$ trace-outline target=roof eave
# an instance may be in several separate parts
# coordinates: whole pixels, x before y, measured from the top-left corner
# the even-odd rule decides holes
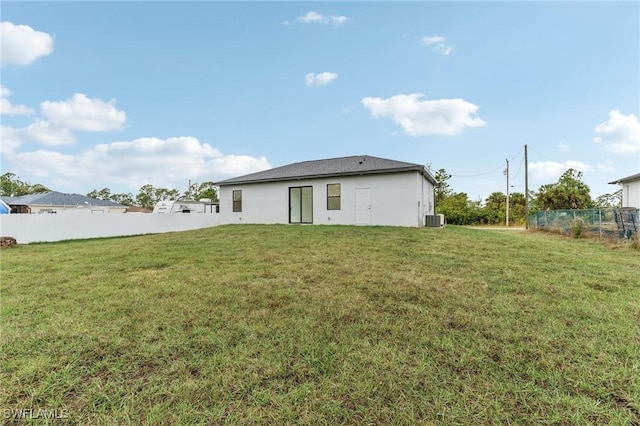
[[[635,181],[640,180],[640,173],[638,173],[633,175],[624,177],[611,182],[608,183],[610,184],[622,184]]]

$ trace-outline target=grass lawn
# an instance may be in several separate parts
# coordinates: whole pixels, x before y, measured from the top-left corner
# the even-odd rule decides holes
[[[237,225],[170,234],[19,246],[1,251],[0,319],[1,329],[0,413],[4,422],[113,425],[167,424],[426,425],[519,424],[640,425],[640,253],[627,247],[609,247],[600,242],[539,233],[488,231],[455,227],[418,229],[379,227]]]

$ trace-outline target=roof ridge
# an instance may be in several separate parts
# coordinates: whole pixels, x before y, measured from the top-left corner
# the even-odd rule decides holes
[[[273,168],[220,181],[219,185],[239,183],[279,181],[292,179],[311,178],[364,174],[387,173],[414,170],[419,171],[430,180],[434,180],[424,165],[368,155],[353,155],[342,157],[302,161]]]

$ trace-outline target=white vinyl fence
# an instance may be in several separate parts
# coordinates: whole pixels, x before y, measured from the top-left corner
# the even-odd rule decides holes
[[[69,213],[67,214],[8,214],[0,215],[0,235],[14,237],[20,245],[35,242],[50,242],[66,240],[135,235],[172,232],[206,228],[221,225],[220,214],[157,214],[139,213],[105,214]]]

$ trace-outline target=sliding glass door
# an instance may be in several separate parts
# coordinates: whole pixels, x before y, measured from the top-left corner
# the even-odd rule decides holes
[[[313,187],[309,186],[302,187],[289,187],[289,223],[313,223],[313,217],[312,213],[313,207]]]

